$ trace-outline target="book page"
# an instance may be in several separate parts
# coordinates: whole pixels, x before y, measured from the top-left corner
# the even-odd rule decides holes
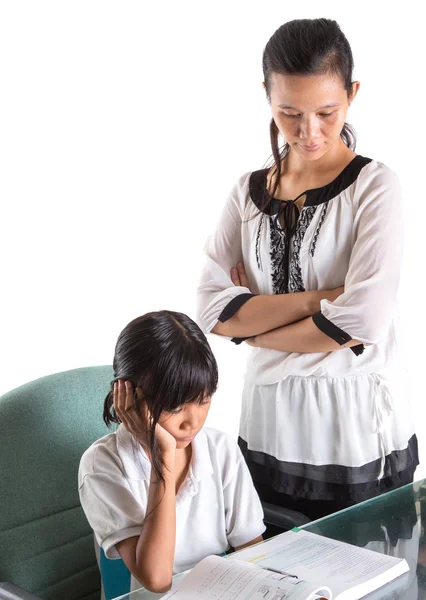
[[[274,569],[285,569],[300,578],[314,583],[327,585],[331,590],[334,598],[339,597],[343,598],[360,597],[381,586],[408,570],[408,564],[403,560],[364,549],[301,530],[296,532],[287,532],[256,546],[248,548],[229,557],[232,560],[245,560],[257,565]]]
[[[259,568],[249,563],[234,561],[215,556],[209,556],[198,564],[184,579],[176,589],[170,591],[162,600],[304,600],[313,600],[319,598],[331,599],[331,593],[329,589],[316,586],[286,574],[273,572]]]

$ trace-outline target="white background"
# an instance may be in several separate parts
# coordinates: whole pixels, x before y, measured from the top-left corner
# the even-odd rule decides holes
[[[0,393],[44,375],[81,366],[111,363],[117,335],[129,320],[150,310],[171,309],[194,315],[195,294],[204,243],[234,182],[242,173],[262,167],[269,156],[269,108],[262,89],[261,54],[270,36],[283,22],[296,18],[330,17],[337,20],[351,43],[355,61],[355,76],[362,86],[348,118],[358,132],[357,152],[383,162],[398,172],[405,194],[406,240],[403,277],[400,290],[400,309],[409,380],[406,394],[416,412],[423,463],[416,476],[426,476],[425,410],[424,399],[425,314],[422,299],[424,264],[424,201],[423,183],[426,134],[424,114],[424,25],[414,2],[341,2],[230,1],[226,2],[28,1],[14,0],[0,3],[0,166],[1,234]],[[220,384],[208,422],[237,436],[245,348],[211,338],[220,369]]]

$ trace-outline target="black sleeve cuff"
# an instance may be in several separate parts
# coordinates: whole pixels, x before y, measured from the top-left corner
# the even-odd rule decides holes
[[[343,345],[348,342],[352,340],[351,336],[335,325],[329,320],[319,311],[312,316],[313,321],[318,328],[324,333],[328,336],[336,341],[339,345]],[[363,353],[364,349],[364,345],[360,344],[352,347],[350,349],[355,355],[359,355]]]
[[[247,336],[249,337],[237,338],[232,338],[231,341],[238,345],[245,341],[246,340],[256,336]]]
[[[352,340],[351,336],[339,328],[335,325],[329,320],[319,311],[312,316],[313,321],[318,328],[329,337],[336,341],[339,345],[343,345],[348,342]]]
[[[230,301],[225,307],[219,316],[218,320],[223,323],[232,318],[245,303],[250,299],[255,296],[255,294],[245,293],[237,296]],[[243,341],[243,337],[241,340]]]

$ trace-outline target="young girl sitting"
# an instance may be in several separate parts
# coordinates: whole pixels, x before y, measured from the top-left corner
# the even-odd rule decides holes
[[[104,419],[107,425],[121,423],[115,433],[111,433],[92,444],[82,457],[79,472],[79,490],[81,503],[97,540],[108,558],[122,558],[132,575],[131,591],[142,585],[154,593],[170,589],[173,574],[190,568],[206,556],[226,552],[230,547],[237,549],[261,541],[264,529],[262,508],[244,460],[236,443],[230,436],[214,429],[203,428],[218,381],[217,364],[205,336],[194,322],[184,314],[168,311],[159,311],[139,317],[127,325],[118,338],[113,364],[115,378],[104,405]]]

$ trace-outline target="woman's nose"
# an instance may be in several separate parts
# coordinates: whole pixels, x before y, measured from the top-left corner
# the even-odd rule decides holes
[[[318,137],[320,130],[319,122],[316,116],[302,116],[300,123],[300,138],[309,142],[309,141]]]

